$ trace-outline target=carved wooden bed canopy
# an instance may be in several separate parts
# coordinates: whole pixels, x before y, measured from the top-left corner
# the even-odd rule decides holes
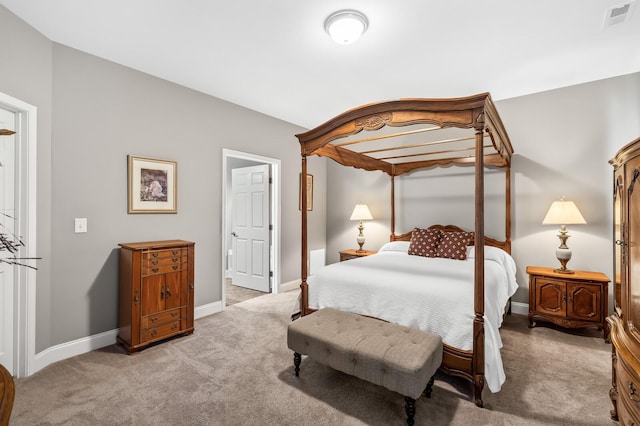
[[[369,104],[349,110],[309,131],[296,135],[300,143],[302,159],[302,177],[307,175],[307,156],[314,155],[328,157],[343,165],[368,170],[382,171],[391,177],[391,239],[401,239],[395,233],[395,177],[416,170],[441,166],[458,165],[475,167],[475,239],[474,330],[474,355],[470,361],[471,365],[461,366],[459,374],[474,382],[476,403],[482,405],[480,393],[484,384],[484,332],[483,325],[484,303],[484,245],[487,241],[484,235],[484,173],[486,167],[503,168],[506,176],[505,199],[505,242],[500,246],[510,253],[511,219],[511,185],[510,167],[513,149],[501,119],[488,92],[461,98],[432,99],[414,98]],[[313,311],[308,308],[308,270],[307,211],[302,208],[301,310],[302,316]],[[307,205],[307,191],[301,191],[301,205]],[[360,135],[363,130],[368,133]]]

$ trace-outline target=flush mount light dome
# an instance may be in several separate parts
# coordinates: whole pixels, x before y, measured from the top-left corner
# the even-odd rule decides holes
[[[330,15],[325,21],[325,30],[338,44],[349,44],[354,42],[368,29],[368,21],[365,15],[360,12],[353,10],[341,10]]]

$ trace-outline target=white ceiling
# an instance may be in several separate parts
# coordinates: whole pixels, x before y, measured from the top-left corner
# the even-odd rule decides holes
[[[625,23],[603,27],[607,8],[625,4],[625,0],[540,0],[532,1],[496,0],[238,0],[0,0],[1,4],[33,26],[51,40],[307,128],[313,127],[348,109],[365,103],[407,97],[458,97],[489,91],[495,100],[513,97],[640,71],[640,12],[634,0]],[[323,30],[324,19],[333,12],[345,8],[356,9],[368,16],[369,29],[359,41],[350,45],[337,45]]]

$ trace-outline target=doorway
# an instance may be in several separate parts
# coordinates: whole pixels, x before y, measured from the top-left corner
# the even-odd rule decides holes
[[[6,150],[2,161],[7,166],[4,171],[11,175],[11,188],[6,188],[10,175],[3,176],[4,193],[0,208],[11,210],[10,221],[3,224],[10,226],[12,234],[19,237],[21,243],[14,257],[29,258],[36,258],[36,135],[37,109],[33,106],[0,92],[1,128],[8,128],[15,132],[8,140],[0,140],[12,146],[9,154]],[[3,363],[13,376],[20,378],[31,374],[35,371],[36,277],[34,261],[27,259],[23,261],[27,266],[12,267],[11,273],[2,273],[4,280],[3,286],[12,286],[11,291],[5,291],[0,299],[0,309],[3,313],[0,317],[0,328]]]
[[[279,289],[280,278],[280,160],[244,152],[223,149],[223,162],[222,255],[222,305],[223,309],[230,304],[261,295],[266,293],[232,285],[231,276],[238,276],[235,271],[230,271],[238,261],[238,255],[245,261],[247,257],[246,245],[237,243],[244,240],[234,227],[234,200],[233,176],[249,176],[239,170],[241,169],[248,171],[265,170],[270,179],[267,213],[268,221],[268,247],[262,247],[260,253],[266,253],[267,258],[255,257],[261,261],[257,263],[261,273],[265,272],[268,285],[261,289],[273,293],[277,293]],[[254,287],[252,283],[246,287]],[[257,243],[254,248],[262,245]],[[257,182],[261,179],[253,179]]]

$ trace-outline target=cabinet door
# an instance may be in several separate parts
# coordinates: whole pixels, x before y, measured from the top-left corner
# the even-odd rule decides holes
[[[165,308],[164,295],[165,283],[164,274],[160,274],[154,275],[147,276],[142,279],[141,298],[141,315],[144,316],[163,311]]]
[[[624,225],[623,216],[624,182],[624,168],[622,167],[615,171],[614,178],[614,214],[613,212],[614,225],[613,231],[614,243],[614,306],[619,315],[621,314],[621,296],[623,289],[622,284],[624,268],[623,264],[624,258],[624,250],[625,250],[623,230]]]
[[[164,292],[165,309],[171,309],[186,305],[183,299],[185,295],[184,290],[183,277],[186,275],[180,271],[178,272],[169,273],[164,275],[165,279],[165,294]]]
[[[566,311],[565,294],[566,288],[564,282],[541,278],[536,278],[535,283],[536,307],[537,312],[558,316],[566,317]]]
[[[623,294],[627,296],[627,300],[622,299],[623,310],[626,310],[625,315],[628,329],[638,341],[640,338],[640,299],[640,158],[636,157],[626,164],[626,181],[628,196],[626,205],[627,213],[627,222],[626,226],[627,232],[626,244],[627,256],[627,281],[628,291],[626,294],[623,287]]]
[[[567,294],[568,298],[567,307],[567,314],[570,319],[577,319],[596,322],[601,322],[601,286],[597,284],[579,283],[567,283]]]

